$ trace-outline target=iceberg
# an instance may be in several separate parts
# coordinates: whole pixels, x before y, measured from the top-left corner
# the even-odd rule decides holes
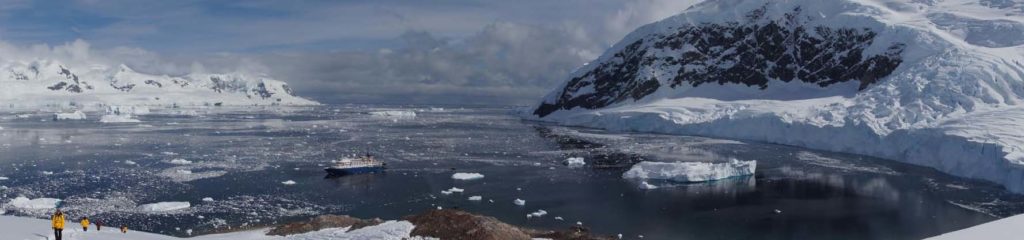
[[[68,113],[55,113],[53,118],[55,121],[60,120],[84,120],[86,119],[86,115],[80,110],[76,110],[76,111]]]
[[[702,182],[723,179],[733,177],[754,175],[756,167],[756,161],[741,161],[734,159],[725,163],[688,162],[641,162],[636,164],[629,170],[623,174],[623,178],[630,179],[646,179],[665,180],[677,182]]]
[[[571,157],[566,159],[564,163],[570,168],[578,168],[582,167],[586,165],[584,158],[580,157]]]
[[[16,208],[25,209],[50,209],[55,208],[63,201],[55,198],[42,198],[30,199],[26,197],[18,197],[9,201],[7,204]]]

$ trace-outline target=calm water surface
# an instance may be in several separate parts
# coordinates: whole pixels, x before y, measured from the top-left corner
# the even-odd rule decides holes
[[[19,208],[5,203],[15,197],[64,199],[62,206],[73,217],[89,215],[110,225],[129,224],[132,228],[183,236],[272,224],[328,213],[393,219],[435,208],[457,208],[496,217],[505,222],[537,228],[562,229],[579,222],[599,233],[634,238],[660,239],[919,239],[1024,212],[1024,197],[1008,194],[993,184],[956,178],[925,168],[866,157],[767,144],[695,137],[646,134],[609,133],[597,130],[560,127],[521,121],[503,108],[429,108],[350,106],[327,106],[314,108],[229,110],[221,109],[165,109],[140,117],[142,123],[98,124],[98,113],[90,113],[90,120],[53,122],[46,113],[4,112],[0,116],[0,175],[9,179],[0,181],[5,214],[44,217],[49,210]],[[638,187],[640,183],[620,178],[631,162],[642,161],[726,161],[730,158],[759,161],[756,176],[697,184],[652,183],[660,188],[647,190]],[[390,163],[386,173],[335,178],[326,177],[321,168],[330,160],[369,151]],[[141,211],[137,205],[169,201],[190,202],[189,209],[164,212]],[[417,117],[377,117],[367,112],[398,109],[417,112]],[[478,172],[487,176],[481,180],[461,181],[450,179],[453,172]],[[569,168],[561,163],[570,156],[587,158],[588,168]],[[550,214],[539,218],[526,218],[527,214],[542,209]],[[440,192],[455,186],[466,192],[446,195]],[[525,207],[512,204],[515,198],[527,200]],[[190,164],[172,164],[173,159],[186,159]],[[468,201],[468,196],[483,196],[483,201]],[[281,184],[291,179],[296,185]]]

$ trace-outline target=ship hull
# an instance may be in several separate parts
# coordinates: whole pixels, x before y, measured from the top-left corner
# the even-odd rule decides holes
[[[342,168],[327,168],[323,169],[329,174],[334,175],[343,175],[360,174],[373,173],[383,171],[385,167],[379,166],[371,166],[369,167],[364,167]]]

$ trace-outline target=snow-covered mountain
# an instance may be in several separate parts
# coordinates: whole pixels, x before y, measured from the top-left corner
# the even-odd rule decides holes
[[[152,75],[137,72],[124,65],[113,67],[98,64],[89,66],[69,66],[58,61],[45,60],[20,61],[5,59],[0,62],[0,107],[29,107],[103,104],[110,105],[194,106],[231,105],[310,105],[318,103],[294,95],[286,83],[262,75],[242,73],[215,74],[195,73],[182,76]]]
[[[876,156],[931,167],[955,175],[993,181],[1021,194],[1024,190],[1024,40],[1024,2],[998,0],[713,0],[694,5],[680,14],[643,27],[630,34],[597,59],[574,72],[567,81],[544,98],[530,113],[528,118],[574,125],[604,128],[614,130],[672,133],[754,140]]]

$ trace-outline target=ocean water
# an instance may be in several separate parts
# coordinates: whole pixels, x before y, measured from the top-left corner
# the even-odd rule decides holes
[[[497,218],[508,223],[540,229],[563,229],[579,223],[595,232],[627,238],[666,239],[919,239],[1024,212],[1024,197],[1007,193],[995,184],[952,177],[930,169],[874,158],[769,144],[698,137],[631,133],[612,133],[599,130],[563,127],[519,120],[506,108],[367,106],[348,105],[301,108],[225,109],[155,109],[153,114],[138,116],[140,123],[99,124],[99,113],[89,113],[89,119],[81,121],[52,121],[50,113],[0,112],[0,177],[0,200],[5,214],[45,217],[51,210],[22,208],[8,203],[15,197],[63,199],[60,205],[73,218],[88,216],[109,226],[127,225],[134,229],[184,236],[265,226],[325,214],[345,214],[365,218],[393,219],[435,208],[456,208]],[[757,175],[696,184],[650,181],[658,189],[640,189],[639,182],[620,178],[635,161],[725,161],[730,159],[758,160]],[[330,178],[322,169],[333,160],[368,152],[389,163],[387,172]],[[190,208],[170,211],[144,211],[137,206],[156,202],[189,202]],[[456,172],[484,173],[484,179],[464,181],[450,178]],[[589,164],[582,168],[569,168],[562,163],[567,157],[583,157]],[[414,111],[417,116],[377,116],[371,112],[386,111]],[[549,214],[528,219],[527,214],[541,209]],[[442,194],[452,187],[466,189],[463,193]],[[527,200],[523,207],[512,204],[515,199]],[[482,201],[469,201],[469,196],[482,196]]]

